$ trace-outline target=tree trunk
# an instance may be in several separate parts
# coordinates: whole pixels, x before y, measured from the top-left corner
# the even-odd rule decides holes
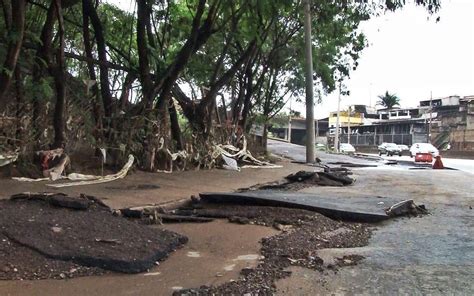
[[[211,14],[211,8],[208,13],[208,17],[202,26],[200,26],[201,19],[205,8],[206,0],[199,0],[199,1],[196,13],[193,19],[192,27],[190,35],[186,42],[178,53],[174,61],[167,69],[163,79],[159,84],[160,90],[160,96],[157,105],[158,110],[162,110],[170,98],[172,89],[180,73],[186,66],[191,55],[199,49],[200,45],[204,44],[207,39],[212,35],[211,28],[215,20],[212,18],[216,15]]]
[[[268,131],[268,127],[267,123],[264,123],[263,129],[262,140],[262,148],[265,150],[263,151],[267,151],[267,147]]]
[[[136,78],[135,74],[131,73],[127,73],[125,80],[122,85],[121,94],[119,101],[120,103],[120,110],[123,111],[126,109],[130,95],[130,91],[134,82]]]
[[[1,70],[0,75],[0,102],[4,101],[4,97],[8,89],[12,79],[20,52],[23,40],[25,25],[25,20],[26,0],[12,0],[11,3],[12,13],[12,19],[10,31],[10,39],[8,43],[8,47],[6,55],[5,61]]]
[[[16,102],[17,107],[16,109],[17,129],[16,131],[17,147],[24,147],[22,139],[23,139],[24,123],[22,119],[22,115],[24,111],[23,107],[25,102],[24,97],[23,85],[21,72],[19,68],[20,67],[16,67],[15,72],[15,88],[17,101]]]
[[[152,80],[150,75],[150,71],[148,51],[148,44],[146,28],[147,27],[146,20],[150,18],[146,16],[148,12],[149,12],[147,2],[146,0],[137,0],[137,41],[139,64],[139,72],[140,80],[142,88],[143,102],[146,110],[150,109],[152,105],[153,100],[152,91],[153,86]]]
[[[61,0],[55,0],[59,28],[58,32],[59,36],[59,51],[57,51],[56,59],[56,63],[53,67],[52,74],[54,78],[56,91],[56,101],[53,120],[54,130],[54,141],[53,148],[63,148],[65,145],[65,123],[64,119],[65,105],[65,77],[64,48],[65,44],[64,35],[64,24],[61,4]]]
[[[4,17],[5,26],[8,31],[11,29],[12,19],[12,7],[10,2],[8,1],[10,0],[0,0],[0,2],[2,6]]]
[[[246,86],[245,91],[244,104],[242,112],[242,119],[240,123],[240,124],[245,132],[246,128],[248,116],[251,108],[251,102],[253,91],[253,72],[251,67],[246,68]]]
[[[232,105],[232,123],[233,125],[237,125],[239,123],[243,99],[244,99],[245,91],[245,87],[244,78],[240,77],[239,78],[239,86],[237,98],[235,100]]]
[[[88,72],[90,80],[96,82],[92,86],[92,91],[93,95],[91,100],[91,104],[94,116],[96,130],[102,131],[102,117],[100,105],[99,101],[100,99],[100,92],[99,88],[97,84],[97,77],[95,71],[95,67],[92,61],[94,58],[92,52],[92,46],[90,34],[89,23],[89,18],[86,11],[86,7],[87,6],[83,5],[83,34],[85,54],[88,60],[87,62]],[[100,132],[95,135],[100,138],[103,136]],[[89,87],[89,85],[86,86]]]
[[[184,147],[180,129],[177,111],[174,103],[171,99],[169,105],[168,111],[169,110],[170,119],[171,133],[173,139],[176,143],[176,146],[177,150],[183,150]]]
[[[51,2],[50,6],[48,9],[47,15],[40,37],[41,43],[37,49],[33,71],[33,79],[35,87],[41,87],[41,82],[47,75],[47,73],[45,65],[51,65],[51,50],[53,34],[53,30],[56,17],[56,7],[54,2]],[[39,91],[33,94],[33,116],[32,120],[33,124],[33,135],[37,149],[41,148],[42,135],[43,135],[45,127],[45,119],[43,118],[46,102],[43,94]]]
[[[91,21],[92,26],[93,26],[97,43],[98,56],[101,63],[99,66],[100,72],[100,90],[102,97],[103,104],[105,117],[111,120],[112,112],[112,97],[109,84],[109,79],[107,63],[107,57],[106,48],[102,25],[95,8],[90,0],[83,0],[83,7],[84,11]]]

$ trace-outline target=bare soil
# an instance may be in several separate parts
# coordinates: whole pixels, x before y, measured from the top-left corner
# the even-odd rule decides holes
[[[186,242],[188,238],[170,231],[150,228],[112,215],[108,208],[95,204],[85,210],[74,210],[54,206],[44,200],[0,200],[0,207],[0,279],[30,279],[61,278],[86,275],[104,274],[104,269],[129,273],[142,272],[153,266],[155,262],[163,259],[171,252]]]
[[[263,295],[269,295],[275,292],[275,282],[279,279],[287,277],[292,273],[287,270],[292,266],[302,266],[321,271],[324,262],[316,256],[316,251],[323,248],[351,247],[366,245],[371,230],[367,225],[335,221],[313,212],[294,209],[261,207],[220,205],[217,209],[210,206],[199,206],[190,210],[210,211],[205,216],[212,216],[211,211],[219,211],[214,217],[225,218],[234,223],[264,225],[280,230],[279,234],[261,240],[260,261],[244,266],[235,265],[235,271],[242,269],[239,277],[231,272],[214,272],[211,276],[212,280],[207,280],[206,270],[209,260],[205,260],[197,266],[183,264],[182,254],[188,247],[173,254],[175,262],[166,260],[163,264],[150,270],[150,275],[125,277],[112,273],[104,277],[86,277],[58,282],[63,292],[70,290],[85,292],[84,285],[92,284],[89,291],[96,294],[121,294],[129,290],[128,286],[133,285],[135,290],[148,291],[150,295],[170,292],[160,291],[163,286],[160,277],[169,278],[169,284],[195,288],[174,292],[178,294],[205,295],[211,294],[224,295],[230,294],[239,295],[247,293]],[[245,173],[221,170],[194,172],[178,172],[171,175],[136,172],[119,182],[80,187],[65,188],[65,192],[71,194],[85,193],[102,197],[104,201],[113,208],[142,205],[149,203],[161,203],[185,197],[205,191],[228,191],[259,183],[281,180],[288,174],[308,167],[287,163],[283,169],[268,170],[248,169]],[[206,233],[198,235],[195,230],[192,231],[201,251],[213,245],[216,249],[214,254],[234,252],[239,246],[238,236],[251,236],[252,226],[238,225],[241,229],[237,233],[226,228],[212,230],[217,221],[206,224],[191,224]],[[10,180],[0,180],[0,186],[5,185],[7,190],[0,194],[0,198],[8,193],[16,193],[27,190],[36,191],[46,190],[45,183],[22,183]],[[69,277],[69,271],[91,275],[106,273],[104,269],[88,270],[74,270],[75,266],[52,267],[56,272],[50,278]],[[164,228],[190,235],[181,229],[183,224],[168,224],[163,226],[141,226],[156,230]],[[292,191],[316,185],[309,182],[293,182],[294,186],[287,189]],[[184,279],[183,277],[192,277],[196,269],[202,270],[200,279]],[[50,287],[52,281],[40,281],[35,283],[36,287]],[[31,278],[48,278],[39,276],[32,273]],[[114,279],[113,283],[107,284],[107,278]],[[18,285],[10,281],[8,288]],[[215,233],[222,232],[222,237],[215,237]],[[60,264],[73,262],[56,260]],[[114,240],[118,238],[105,237],[106,240]],[[210,241],[203,240],[207,233]],[[107,245],[114,245],[114,243],[101,242]],[[344,232],[337,231],[341,229],[350,229]],[[54,263],[49,259],[48,266]],[[222,246],[222,251],[217,250]],[[31,262],[35,260],[24,260]]]
[[[0,233],[0,280],[26,280],[49,279],[61,279],[68,278],[91,275],[101,275],[108,272],[100,268],[82,266],[69,261],[56,260],[48,258],[29,248],[12,241]]]
[[[323,270],[323,260],[317,256],[317,250],[327,248],[340,248],[357,247],[367,245],[371,230],[368,225],[357,223],[348,223],[332,220],[317,213],[296,209],[226,205],[204,209],[197,209],[203,213],[208,210],[205,216],[219,215],[220,217],[228,216],[230,222],[260,224],[279,228],[283,231],[279,234],[262,240],[261,254],[264,259],[254,268],[247,268],[242,270],[239,279],[216,286],[202,286],[198,288],[176,291],[173,295],[242,295],[248,293],[252,295],[273,295],[276,291],[275,282],[292,274],[286,269],[291,266],[300,266],[316,270]],[[343,262],[357,263],[360,259],[351,261],[347,258],[342,258]]]
[[[175,201],[195,195],[201,192],[232,191],[242,187],[247,187],[259,183],[263,183],[278,180],[289,174],[308,167],[302,165],[292,164],[288,162],[279,162],[284,167],[273,169],[244,169],[240,172],[219,169],[195,171],[179,171],[172,174],[158,173],[149,173],[141,171],[133,170],[123,179],[107,183],[83,186],[75,186],[58,189],[46,186],[46,184],[55,183],[50,181],[38,182],[21,182],[7,178],[0,178],[0,199],[6,199],[15,194],[26,191],[35,192],[42,192],[47,191],[51,192],[60,191],[72,196],[83,194],[94,196],[99,198],[109,206],[114,209],[153,204],[162,204]],[[73,172],[83,173],[79,169]]]

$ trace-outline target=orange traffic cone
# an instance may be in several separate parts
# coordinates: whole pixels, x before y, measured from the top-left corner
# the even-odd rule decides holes
[[[436,156],[435,161],[432,167],[434,169],[444,169],[444,166],[441,159],[441,156]]]

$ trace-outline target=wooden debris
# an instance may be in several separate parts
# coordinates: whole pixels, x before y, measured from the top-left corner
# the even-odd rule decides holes
[[[189,222],[204,223],[213,221],[215,219],[203,217],[186,216],[170,214],[159,214],[158,216],[160,217],[163,222]]]

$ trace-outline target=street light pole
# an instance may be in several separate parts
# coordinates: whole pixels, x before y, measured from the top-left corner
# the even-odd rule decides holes
[[[432,98],[433,100],[432,95],[432,90],[430,93],[430,117],[429,122],[428,139],[428,143],[431,143],[431,139],[432,125],[432,115],[433,107]]]
[[[312,54],[311,21],[310,0],[304,0],[304,8],[305,20],[304,24],[305,36],[305,55],[306,59],[305,64],[306,96],[306,163],[314,163],[315,159],[315,137],[314,114],[313,82],[313,69]]]
[[[350,140],[351,134],[351,126],[350,128],[351,121],[350,123],[351,117],[352,112],[351,114],[352,109],[351,111],[351,106],[349,106],[348,111],[348,134],[347,139],[348,137],[348,144],[352,143],[351,142]]]
[[[292,98],[290,96],[290,104],[288,122],[288,128],[287,139],[290,144],[291,142],[291,130],[292,126],[291,122],[292,118],[292,111],[291,106],[292,102]]]
[[[339,90],[338,103],[337,112],[336,117],[337,115],[336,122],[336,127],[335,138],[334,142],[336,151],[339,152],[339,136],[340,118],[340,110],[341,92],[341,80],[339,83]]]

